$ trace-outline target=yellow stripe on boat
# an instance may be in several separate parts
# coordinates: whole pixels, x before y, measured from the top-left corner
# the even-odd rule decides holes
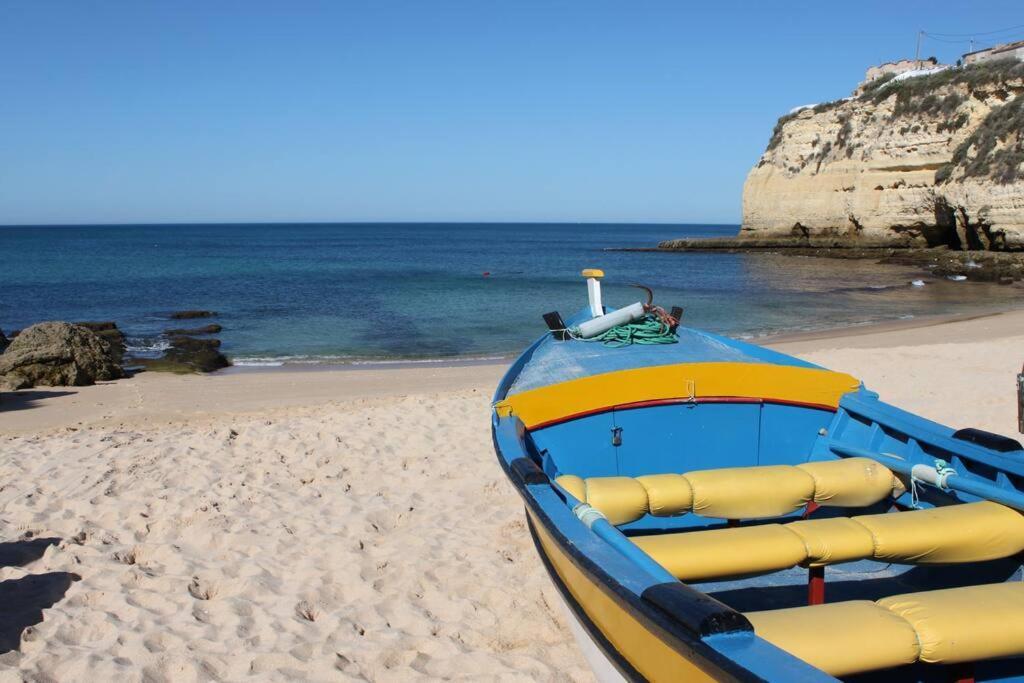
[[[642,675],[649,681],[713,681],[714,679],[655,635],[618,604],[572,562],[532,513],[528,513],[539,538],[542,549],[564,585],[589,618],[622,656]]]
[[[708,362],[645,367],[593,375],[527,391],[510,396],[494,405],[500,416],[517,415],[529,429],[568,418],[651,401],[721,398],[735,398],[806,404],[836,409],[841,396],[858,388],[860,382],[850,375],[824,369],[762,363]]]

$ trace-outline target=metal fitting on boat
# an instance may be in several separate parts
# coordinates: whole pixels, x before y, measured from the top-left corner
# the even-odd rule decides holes
[[[586,503],[582,503],[573,508],[573,512],[587,528],[591,528],[597,520],[607,520],[605,515],[595,508]]]
[[[911,479],[933,485],[943,490],[948,490],[947,480],[951,476],[956,476],[956,471],[946,465],[943,461],[941,468],[937,462],[935,467],[922,464],[914,465],[911,470]]]
[[[1024,434],[1024,368],[1021,373],[1017,375],[1017,393],[1018,415],[1018,428],[1020,433]]]

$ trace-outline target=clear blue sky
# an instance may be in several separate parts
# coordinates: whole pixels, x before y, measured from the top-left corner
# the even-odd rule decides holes
[[[742,180],[763,149],[776,118],[795,106],[849,95],[869,64],[913,55],[916,30],[950,33],[993,30],[1024,23],[1021,1],[893,2],[667,2],[390,1],[70,1],[0,0],[0,224],[69,222],[495,220],[739,222]],[[968,46],[927,41],[922,54],[953,60]]]

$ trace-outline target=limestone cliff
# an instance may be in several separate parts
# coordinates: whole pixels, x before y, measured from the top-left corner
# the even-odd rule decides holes
[[[742,237],[759,239],[785,237],[863,246],[949,246],[962,249],[1024,249],[1024,63],[1013,61],[979,65],[896,81],[879,79],[857,97],[803,109],[780,118],[765,152],[745,182]]]

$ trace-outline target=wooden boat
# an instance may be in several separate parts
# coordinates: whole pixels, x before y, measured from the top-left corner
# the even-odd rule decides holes
[[[496,390],[492,419],[494,445],[501,465],[524,500],[529,528],[541,559],[566,604],[583,653],[600,680],[722,680],[995,681],[1024,680],[1024,583],[1020,582],[1024,544],[1024,452],[1015,440],[972,429],[954,430],[888,405],[856,379],[764,348],[681,326],[675,344],[613,348],[546,333],[515,361]],[[568,328],[593,317],[590,308],[569,321]]]

